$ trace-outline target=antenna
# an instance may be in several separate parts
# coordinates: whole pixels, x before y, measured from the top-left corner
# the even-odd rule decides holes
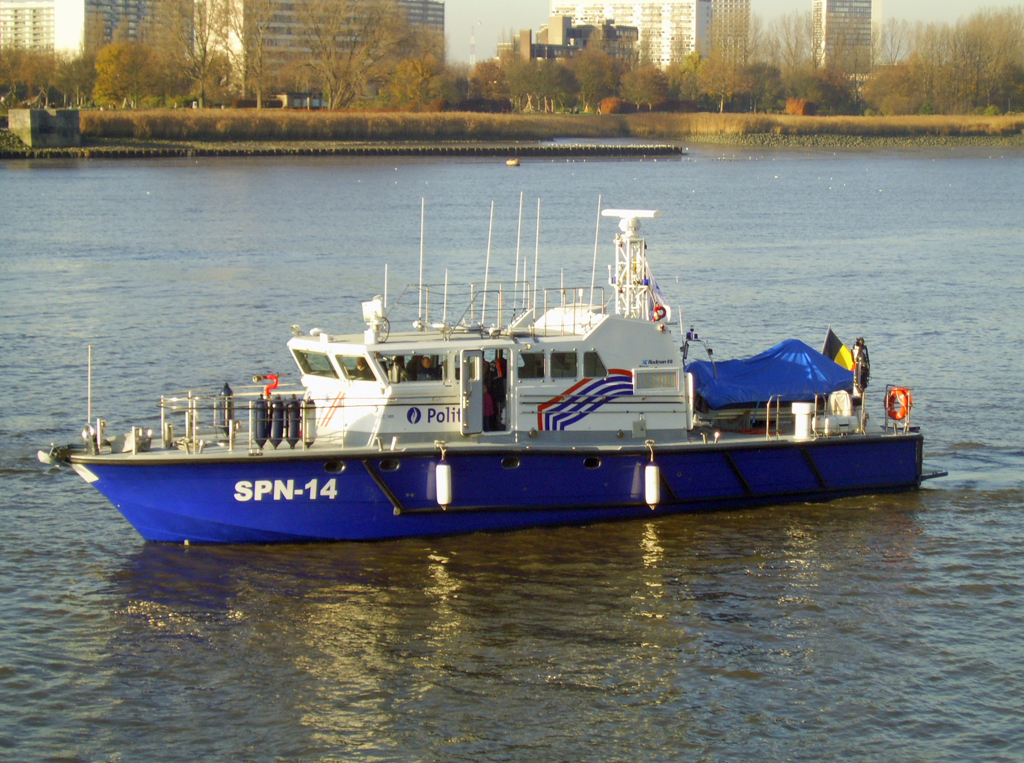
[[[515,283],[518,279],[519,275],[519,269],[522,229],[522,223],[524,192],[521,191],[520,197],[519,214],[517,237],[516,258],[513,282],[514,295],[513,306],[513,315],[515,315],[518,302],[518,288],[516,288]]]
[[[419,263],[418,314],[417,323],[421,328],[423,325],[423,272],[424,250],[425,214],[425,197],[421,197],[421,221],[420,252]]]
[[[648,263],[646,252],[646,242],[636,234],[640,228],[639,220],[660,217],[662,212],[655,210],[607,209],[602,212],[602,217],[620,217],[619,227],[621,232],[615,237],[616,253],[614,271],[611,282],[614,288],[616,315],[645,320],[671,320],[671,314],[661,295]]]
[[[603,196],[599,195],[598,211],[596,229],[592,273],[592,278],[590,292],[590,307],[593,308],[593,298],[596,276],[596,270],[600,233],[600,223],[602,214],[601,209]]]
[[[486,310],[487,294],[489,283],[489,269],[491,254],[493,225],[494,215],[494,202],[492,199],[490,211],[490,217],[487,250],[485,265],[484,293],[482,302],[481,325],[486,325]]]
[[[532,302],[531,306],[534,310],[534,320],[536,320],[537,285],[539,257],[540,224],[541,214],[541,198],[538,196],[537,205],[537,217],[536,236],[535,259],[534,278]]]
[[[475,66],[476,62],[476,49],[475,28],[483,23],[479,21],[471,26],[470,55],[469,60],[469,64],[471,68]]]

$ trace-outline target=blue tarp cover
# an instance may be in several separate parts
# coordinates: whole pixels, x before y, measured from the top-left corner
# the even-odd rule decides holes
[[[829,358],[799,340],[789,339],[760,354],[749,358],[712,363],[708,361],[695,361],[687,364],[687,370],[694,375],[695,389],[715,409],[734,404],[749,404],[767,401],[771,396],[782,395],[782,401],[809,400],[816,394],[827,394],[840,390],[851,391],[853,386],[853,372],[843,368]]]

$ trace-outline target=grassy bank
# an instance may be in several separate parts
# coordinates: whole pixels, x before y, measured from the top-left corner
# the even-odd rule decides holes
[[[809,117],[754,114],[516,115],[464,113],[368,113],[209,109],[205,110],[83,111],[80,116],[84,145],[101,150],[236,147],[306,153],[308,149],[358,143],[379,144],[508,143],[546,141],[557,138],[582,140],[633,138],[646,141],[695,141],[747,147],[875,148],[987,146],[1024,147],[1024,116]],[[16,137],[0,130],[0,156],[14,157],[23,155],[26,149]]]
[[[629,136],[628,125],[622,117],[558,115],[513,115],[462,113],[418,113],[320,112],[253,110],[155,110],[151,111],[90,111],[81,113],[82,134],[89,139],[270,142],[279,141],[527,141],[549,140],[560,137],[600,138]]]
[[[1007,137],[1024,135],[1024,116],[809,117],[753,114],[719,114],[551,115],[509,115],[462,113],[371,113],[232,110],[155,110],[147,111],[86,111],[81,114],[82,133],[88,139],[198,141],[227,141],[532,141],[559,138],[600,138],[683,139],[707,136],[738,136],[769,135],[792,136],[833,135],[873,137]]]
[[[639,114],[628,117],[630,135],[637,138],[675,139],[717,136],[845,136],[868,138],[928,138],[1017,137],[1024,134],[1024,115],[990,117],[980,116],[941,116],[869,117],[842,116],[836,117],[815,117],[757,114]]]

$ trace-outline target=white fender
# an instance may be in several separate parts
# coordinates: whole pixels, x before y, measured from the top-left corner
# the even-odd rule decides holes
[[[645,498],[646,502],[653,511],[660,502],[660,469],[655,463],[650,463],[645,466]]]
[[[437,503],[445,509],[452,501],[451,465],[442,461],[435,466],[436,490],[436,495]]]

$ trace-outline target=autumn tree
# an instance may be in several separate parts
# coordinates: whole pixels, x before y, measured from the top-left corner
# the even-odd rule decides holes
[[[522,111],[540,111],[549,112],[565,106],[566,101],[574,97],[577,91],[576,81],[571,71],[560,63],[548,60],[516,60],[508,66],[506,73],[510,96],[518,109]]]
[[[577,83],[579,99],[585,111],[594,111],[602,100],[615,94],[619,86],[622,68],[621,63],[606,52],[601,47],[589,45],[570,60],[569,66],[574,74]]]
[[[509,91],[505,71],[496,59],[478,62],[469,74],[469,98],[475,100],[480,99],[492,101],[508,99]]]
[[[702,64],[702,57],[698,51],[693,52],[677,59],[670,63],[666,70],[670,93],[681,102],[696,103],[701,97],[700,69]]]
[[[80,107],[85,103],[93,91],[96,79],[96,71],[95,66],[96,54],[83,49],[76,54],[64,53],[57,56],[56,86],[63,95],[65,107],[69,106]]]
[[[659,67],[650,64],[634,69],[622,77],[621,94],[627,99],[641,105],[646,104],[648,111],[652,111],[654,106],[665,102],[669,95],[669,82],[667,76]]]
[[[409,108],[421,108],[432,100],[431,86],[436,77],[441,73],[443,67],[439,61],[431,55],[418,58],[404,58],[398,63],[381,93],[382,99],[389,104]]]
[[[868,78],[863,88],[863,97],[868,106],[885,115],[898,115],[919,113],[925,101],[919,86],[917,68],[912,60],[876,68]]]
[[[718,112],[724,112],[726,103],[731,101],[736,93],[744,88],[744,74],[742,68],[733,62],[721,52],[713,50],[708,57],[702,61],[699,77],[702,90],[718,102]]]
[[[780,70],[772,64],[762,61],[756,61],[745,68],[745,82],[751,101],[751,110],[757,113],[759,106],[762,111],[766,111],[770,105],[779,100],[782,90],[782,80]]]
[[[108,105],[127,105],[134,109],[139,106],[142,98],[150,93],[153,84],[151,72],[153,57],[150,49],[142,43],[124,41],[112,43],[102,48],[96,55],[96,81],[94,89],[94,97],[97,103]]]
[[[20,94],[35,107],[48,108],[52,90],[57,80],[57,59],[51,51],[29,50],[13,47],[7,49],[9,57],[5,66],[8,72],[7,77],[10,83],[9,87],[17,100]]]

